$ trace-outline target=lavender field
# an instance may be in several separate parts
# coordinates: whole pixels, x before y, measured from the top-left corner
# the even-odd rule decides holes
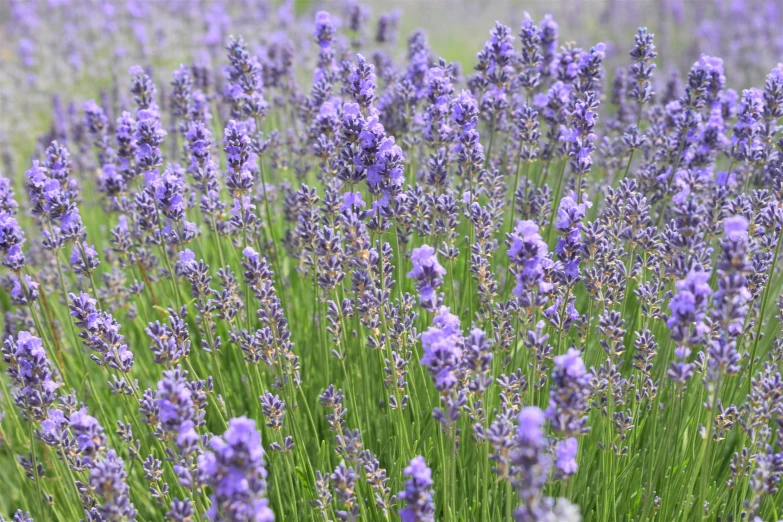
[[[783,4],[764,0],[322,2],[299,0],[0,0],[0,352],[0,520],[17,522],[290,521],[467,522],[692,521],[777,522],[783,520],[783,269]]]

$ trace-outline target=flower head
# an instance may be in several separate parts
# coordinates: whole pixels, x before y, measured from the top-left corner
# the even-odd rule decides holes
[[[230,419],[228,428],[222,437],[218,436],[212,438],[209,445],[210,449],[198,458],[199,475],[202,482],[212,488],[212,506],[207,513],[210,520],[221,521],[235,521],[272,522],[275,517],[265,497],[267,472],[265,466],[261,437],[253,421],[244,417]]]
[[[417,456],[410,461],[408,466],[404,470],[405,476],[409,477],[405,484],[405,489],[398,494],[398,499],[405,503],[405,507],[398,511],[403,522],[433,522],[435,512],[432,489],[433,483],[431,471],[422,456]]]

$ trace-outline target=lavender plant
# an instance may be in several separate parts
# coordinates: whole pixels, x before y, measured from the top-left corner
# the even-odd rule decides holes
[[[20,124],[1,142],[0,235],[3,369],[0,399],[0,511],[15,521],[398,521],[779,521],[783,515],[783,347],[780,255],[783,226],[783,65],[763,61],[782,53],[776,25],[755,15],[760,6],[701,6],[698,15],[733,24],[717,42],[703,23],[684,52],[668,31],[615,22],[617,8],[600,15],[613,41],[597,42],[567,14],[524,13],[491,26],[488,38],[459,59],[421,29],[401,40],[405,19],[398,10],[377,13],[356,0],[340,6],[241,1],[183,3],[43,2],[30,0],[0,6],[0,44],[12,39],[19,56],[0,64],[0,102]],[[692,16],[695,7],[667,1],[661,20]],[[52,95],[51,115],[30,103],[38,93]],[[744,68],[747,47],[763,48],[758,61]],[[56,43],[47,36],[59,20],[64,30]],[[777,5],[764,4],[767,19],[779,18]]]

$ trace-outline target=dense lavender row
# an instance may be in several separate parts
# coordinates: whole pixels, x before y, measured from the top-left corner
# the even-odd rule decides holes
[[[100,86],[103,106],[108,98],[127,104],[122,80],[129,66],[138,63],[153,64],[168,72],[184,61],[219,66],[223,47],[230,34],[243,34],[255,53],[265,53],[267,47],[295,45],[298,52],[315,55],[311,34],[313,3],[332,12],[341,43],[371,43],[380,35],[388,49],[396,34],[424,25],[441,55],[468,67],[485,34],[482,28],[497,20],[518,20],[526,9],[538,19],[551,12],[570,41],[591,42],[598,34],[607,47],[607,68],[613,71],[627,63],[628,33],[639,25],[647,25],[655,35],[665,74],[678,69],[683,72],[703,53],[722,57],[731,71],[733,85],[746,87],[758,82],[780,59],[783,43],[778,30],[783,20],[783,11],[777,0],[617,0],[470,2],[442,0],[436,3],[369,0],[367,7],[357,10],[343,0],[310,1],[306,0],[173,0],[162,2],[143,0],[6,0],[0,3],[0,74],[0,106],[6,109],[0,125],[0,147],[7,140],[16,148],[30,143],[15,138],[16,132],[39,133],[52,105],[55,112],[74,115],[82,105],[71,98],[74,93],[89,100]],[[395,5],[402,5],[407,16],[401,18]]]
[[[496,22],[469,72],[438,57],[421,30],[407,37],[405,57],[393,53],[400,13],[381,14],[372,32],[367,8],[351,2],[341,22],[322,10],[307,20],[314,44],[308,55],[283,40],[256,53],[240,35],[227,38],[223,55],[164,71],[135,65],[115,79],[120,96],[82,101],[81,110],[57,115],[32,158],[13,158],[0,182],[0,250],[2,254],[3,368],[0,477],[4,485],[0,506],[16,520],[155,521],[385,520],[389,521],[780,520],[783,510],[783,405],[780,248],[783,225],[783,63],[768,73],[763,87],[734,91],[722,59],[702,54],[685,75],[659,75],[655,36],[644,27],[628,34],[626,66],[610,74],[604,66],[608,45],[566,43],[553,16],[535,20],[525,12],[512,28]]]

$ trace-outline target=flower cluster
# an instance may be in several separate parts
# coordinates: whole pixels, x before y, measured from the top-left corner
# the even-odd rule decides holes
[[[53,378],[51,364],[44,349],[42,340],[25,331],[20,331],[16,338],[10,337],[6,339],[2,348],[3,360],[8,366],[7,375],[17,389],[14,397],[14,401],[21,411],[24,418],[39,421],[45,419],[48,415],[48,411],[56,399],[56,391],[60,386]]]
[[[423,457],[418,456],[411,460],[408,466],[404,470],[404,474],[410,478],[405,484],[405,489],[398,494],[398,499],[404,502],[407,506],[399,511],[401,519],[405,522],[434,522],[434,512],[433,495],[431,489],[433,485],[431,470],[427,466]]]
[[[437,291],[443,282],[443,277],[447,272],[439,263],[434,249],[427,245],[423,245],[414,249],[411,255],[413,269],[408,273],[408,277],[416,280],[420,302],[425,309],[434,312],[438,307],[443,298],[438,296]]]
[[[264,461],[264,451],[261,445],[261,438],[254,421],[243,417],[231,420],[228,428],[223,436],[215,436],[210,442],[210,450],[200,456],[198,461],[200,481],[213,489],[212,506],[208,513],[209,519],[219,521],[250,520],[257,522],[273,522],[274,516],[265,497],[267,472]]]

